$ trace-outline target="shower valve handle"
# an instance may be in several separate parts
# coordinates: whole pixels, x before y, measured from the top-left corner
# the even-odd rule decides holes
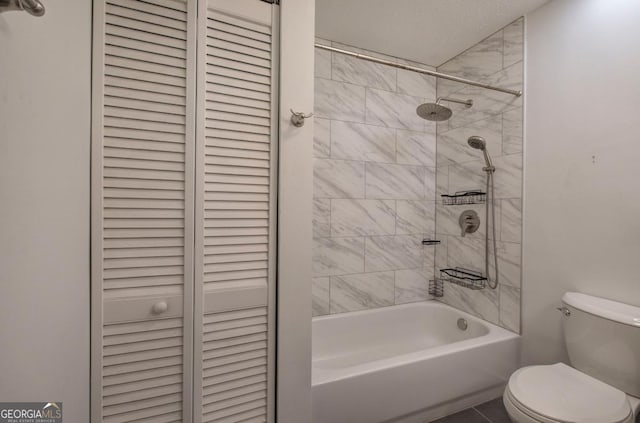
[[[478,214],[473,210],[466,210],[461,213],[459,220],[459,224],[461,228],[461,236],[464,237],[468,233],[473,233],[477,231],[480,225],[480,220]]]

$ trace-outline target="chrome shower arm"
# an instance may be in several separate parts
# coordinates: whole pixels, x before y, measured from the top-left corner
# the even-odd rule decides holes
[[[436,101],[436,104],[440,104],[441,101],[451,102],[465,105],[468,108],[472,107],[473,103],[473,99],[463,100],[453,98],[443,97],[438,97]]]

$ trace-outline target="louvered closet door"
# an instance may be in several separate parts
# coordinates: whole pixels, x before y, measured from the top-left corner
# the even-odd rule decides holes
[[[199,6],[198,81],[196,200],[196,301],[194,381],[194,421],[199,422],[273,422],[274,372],[274,343],[275,225],[276,116],[274,112],[276,101],[277,30],[274,17],[278,7],[258,0],[203,0]]]
[[[194,113],[196,8],[184,0],[94,0],[94,47],[92,173],[92,419],[93,423],[130,422],[187,422],[191,420],[193,299],[193,237]]]

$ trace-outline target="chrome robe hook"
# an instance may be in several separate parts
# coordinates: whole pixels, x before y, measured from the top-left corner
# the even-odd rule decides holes
[[[291,119],[291,123],[296,127],[300,127],[304,126],[305,120],[305,119],[309,118],[313,116],[313,113],[305,114],[302,112],[296,112],[292,110],[294,109],[290,109],[290,110],[292,114]]]

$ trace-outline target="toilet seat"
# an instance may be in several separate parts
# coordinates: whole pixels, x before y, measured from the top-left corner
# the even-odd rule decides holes
[[[522,422],[567,423],[621,423],[632,422],[633,414],[626,394],[619,390],[598,380],[562,363],[551,365],[522,367],[511,376],[504,397],[507,408],[519,415]]]

